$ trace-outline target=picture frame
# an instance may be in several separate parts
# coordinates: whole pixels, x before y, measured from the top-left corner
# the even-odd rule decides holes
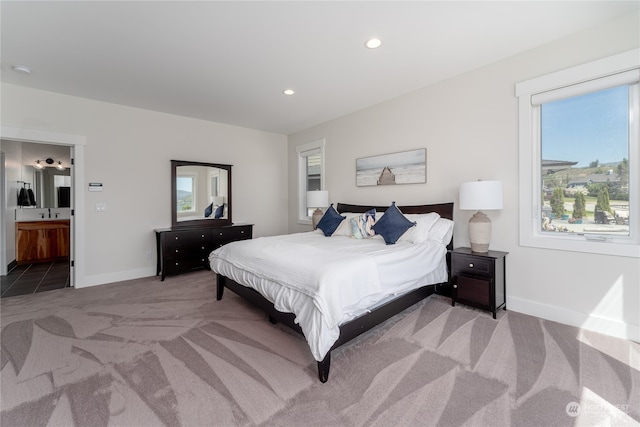
[[[427,160],[426,148],[422,148],[401,152],[365,157],[356,159],[356,183],[357,187],[366,186],[396,185],[399,184],[415,184],[426,183],[426,158]]]

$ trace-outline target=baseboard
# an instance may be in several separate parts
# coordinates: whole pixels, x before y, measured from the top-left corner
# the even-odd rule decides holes
[[[557,322],[604,334],[637,342],[640,342],[640,327],[635,325],[616,320],[590,314],[578,312],[555,306],[546,305],[515,297],[507,297],[507,309],[513,311],[538,317],[543,319]]]
[[[76,283],[75,288],[82,288],[129,280],[137,279],[146,277],[155,276],[156,272],[155,266],[149,268],[145,268],[98,275],[90,276],[85,276],[82,284]]]

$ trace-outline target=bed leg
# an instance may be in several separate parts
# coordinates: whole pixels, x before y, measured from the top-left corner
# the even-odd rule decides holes
[[[220,275],[217,275],[217,293],[216,297],[218,301],[221,300],[224,292],[224,283],[225,277]]]
[[[328,379],[330,367],[330,357],[331,353],[329,352],[328,352],[322,361],[317,362],[318,368],[318,372],[319,378],[322,383],[326,383]]]

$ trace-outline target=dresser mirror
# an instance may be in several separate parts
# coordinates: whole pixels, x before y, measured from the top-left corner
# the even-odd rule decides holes
[[[184,228],[198,226],[219,226],[232,224],[231,181],[231,165],[174,160],[171,162],[172,228]]]

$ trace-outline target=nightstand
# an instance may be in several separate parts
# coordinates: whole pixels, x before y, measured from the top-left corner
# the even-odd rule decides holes
[[[453,249],[451,259],[452,295],[452,307],[457,302],[492,312],[494,320],[497,312],[500,308],[506,309],[506,287],[505,274],[506,270],[505,261],[507,252],[495,251],[491,250],[487,253],[477,253],[466,247]]]

